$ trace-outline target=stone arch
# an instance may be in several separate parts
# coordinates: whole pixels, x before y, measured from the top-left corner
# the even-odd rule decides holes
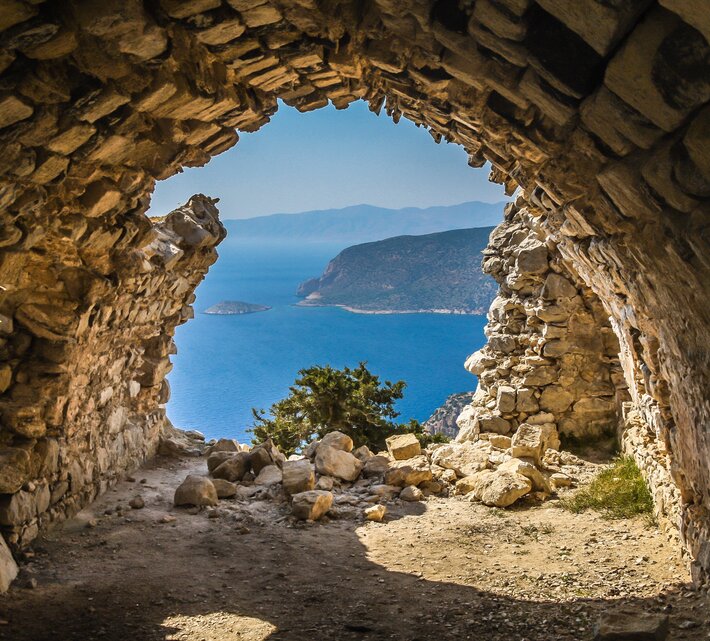
[[[428,128],[434,138],[463,145],[473,167],[492,162],[491,179],[520,192],[516,208],[549,240],[565,269],[600,299],[619,340],[639,459],[648,458],[648,476],[661,487],[670,473],[681,496],[679,526],[700,581],[710,568],[708,346],[710,270],[707,229],[710,191],[710,23],[701,3],[694,0],[561,1],[557,0],[145,0],[72,0],[66,3],[0,0],[0,204],[1,364],[0,373],[2,519],[10,544],[22,546],[45,524],[85,504],[122,471],[155,451],[174,326],[190,316],[191,292],[212,260],[222,233],[211,200],[200,196],[156,228],[145,217],[153,184],[187,166],[198,166],[238,142],[236,130],[254,131],[269,121],[280,99],[302,111],[364,99],[376,113],[383,109],[396,121],[403,116]]]

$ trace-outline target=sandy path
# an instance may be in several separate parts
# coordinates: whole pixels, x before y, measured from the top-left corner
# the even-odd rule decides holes
[[[74,519],[36,543],[33,556],[25,564],[19,585],[0,598],[0,640],[157,640],[206,641],[346,640],[355,639],[523,641],[589,640],[599,611],[624,603],[641,610],[671,613],[671,640],[710,640],[710,601],[686,587],[688,576],[674,548],[642,519],[608,522],[591,513],[573,516],[550,502],[540,507],[498,511],[460,499],[432,499],[420,504],[392,504],[389,522],[363,524],[348,520],[294,527],[269,501],[246,504],[223,501],[216,518],[172,508],[172,491],[189,470],[203,470],[204,460],[158,461],[137,473],[135,482],[123,481]],[[147,505],[142,510],[128,510],[127,502],[139,493]],[[119,504],[125,508],[119,516],[114,509]]]

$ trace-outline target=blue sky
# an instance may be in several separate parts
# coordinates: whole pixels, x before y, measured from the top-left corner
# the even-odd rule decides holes
[[[221,198],[219,206],[222,218],[243,218],[274,213],[286,213],[335,208],[364,203],[393,208],[455,204],[471,200],[497,202],[505,199],[502,187],[488,182],[489,166],[474,170],[467,165],[467,155],[461,147],[443,142],[437,145],[427,131],[403,119],[396,125],[383,113],[379,117],[369,111],[365,103],[360,101],[341,111],[328,107],[304,114],[282,104],[270,122],[257,132],[240,134],[240,141],[236,146],[211,160],[205,167],[189,169],[157,185],[152,202],[151,215],[165,214],[188,199],[195,192]]]

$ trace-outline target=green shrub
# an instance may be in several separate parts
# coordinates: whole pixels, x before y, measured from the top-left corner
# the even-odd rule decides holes
[[[362,362],[355,368],[336,369],[329,366],[316,366],[300,370],[288,397],[272,405],[267,416],[264,410],[252,409],[255,421],[252,431],[254,444],[270,438],[284,454],[289,455],[301,449],[303,445],[332,431],[341,431],[352,438],[356,447],[366,445],[375,451],[384,449],[386,437],[399,433],[412,432],[423,438],[423,429],[419,421],[411,421],[407,424],[398,424],[392,420],[399,415],[394,408],[395,402],[402,398],[406,384],[402,381],[381,383],[379,377],[367,370],[366,363]]]
[[[600,472],[592,481],[589,486],[580,489],[570,498],[562,501],[563,507],[577,514],[591,508],[599,511],[609,518],[629,518],[636,515],[652,513],[653,507],[652,498],[644,480],[633,458],[627,456],[616,459],[611,467]]]

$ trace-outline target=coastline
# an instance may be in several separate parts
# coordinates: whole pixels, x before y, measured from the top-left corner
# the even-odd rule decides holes
[[[362,309],[342,304],[316,304],[300,301],[294,305],[301,307],[337,307],[342,309],[351,313],[369,315],[383,315],[406,314],[438,314],[486,316],[488,310],[435,309],[392,310],[384,310],[386,309],[376,310]]]

